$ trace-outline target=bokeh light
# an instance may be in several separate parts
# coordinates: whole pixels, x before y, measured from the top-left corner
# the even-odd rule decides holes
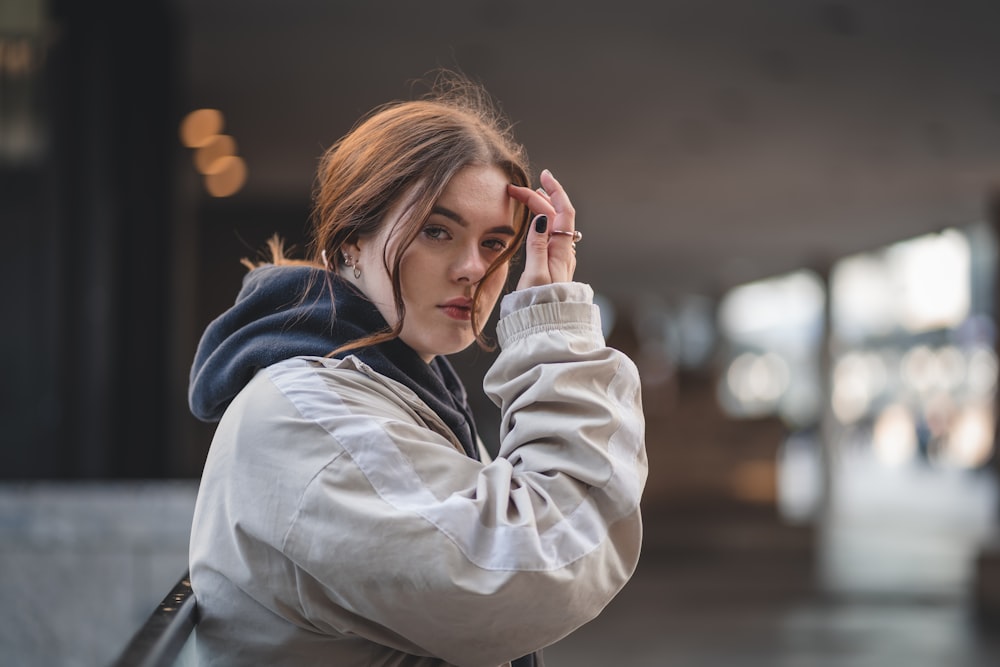
[[[909,409],[901,404],[893,404],[886,407],[876,420],[872,436],[872,443],[874,452],[879,461],[889,466],[900,466],[913,460],[918,450],[918,441],[915,420]]]
[[[207,174],[219,171],[221,170],[213,165],[215,162],[223,158],[234,156],[236,152],[236,142],[230,135],[216,135],[207,140],[209,141],[196,150],[194,158],[195,165],[198,171],[203,174]]]
[[[221,132],[224,126],[224,119],[220,110],[208,108],[203,108],[190,112],[183,120],[180,126],[180,137],[183,144],[189,148],[198,148],[204,145]]]
[[[213,162],[212,170],[205,175],[205,186],[210,195],[216,197],[225,197],[233,195],[241,189],[246,181],[247,171],[244,160],[238,156],[229,155],[220,158]]]

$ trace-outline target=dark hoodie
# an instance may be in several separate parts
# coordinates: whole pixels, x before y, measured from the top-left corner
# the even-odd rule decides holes
[[[217,421],[235,396],[245,387],[259,369],[296,356],[326,356],[341,345],[389,327],[373,303],[347,282],[331,273],[327,282],[325,272],[310,267],[293,265],[266,265],[248,273],[234,305],[209,325],[200,341],[190,375],[189,404],[194,415],[203,421]],[[383,343],[342,353],[338,357],[354,355],[377,372],[403,384],[415,392],[452,430],[469,456],[479,461],[475,428],[464,387],[448,360],[440,355],[429,364],[398,338]],[[329,298],[331,286],[336,304]]]

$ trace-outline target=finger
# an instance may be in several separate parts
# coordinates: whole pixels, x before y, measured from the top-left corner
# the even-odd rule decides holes
[[[533,213],[546,215],[550,219],[556,215],[556,210],[547,198],[540,193],[527,187],[508,184],[508,193],[512,198],[528,207]]]
[[[539,178],[546,192],[548,201],[556,212],[555,217],[550,221],[549,230],[550,237],[549,248],[549,276],[553,282],[572,281],[577,262],[574,233],[575,229],[575,210],[565,190],[549,169],[544,169]]]
[[[563,260],[564,264],[570,264],[574,260],[573,245],[574,239],[572,235],[575,230],[575,212],[567,194],[562,186],[549,170],[545,168],[541,175],[542,183],[546,190],[548,199],[556,213],[549,231],[551,237],[550,244],[550,253],[554,258]]]
[[[549,237],[548,233],[549,219],[547,215],[541,214],[532,219],[525,244],[525,267],[517,286],[518,289],[552,283],[549,264]]]
[[[570,231],[575,230],[575,210],[565,190],[549,169],[544,169],[541,174],[540,178],[542,185],[545,189],[548,201],[556,213],[555,228]]]

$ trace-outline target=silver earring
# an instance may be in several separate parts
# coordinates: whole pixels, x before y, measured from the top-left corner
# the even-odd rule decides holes
[[[353,275],[355,279],[359,279],[361,275],[361,270],[356,260],[349,254],[345,252],[343,256],[345,264],[348,268],[353,268]]]

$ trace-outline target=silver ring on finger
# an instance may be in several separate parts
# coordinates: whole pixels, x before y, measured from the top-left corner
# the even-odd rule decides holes
[[[576,243],[580,242],[582,239],[582,233],[577,230],[572,231],[560,230],[552,230],[551,233],[553,235],[564,235],[572,237],[573,242]]]

